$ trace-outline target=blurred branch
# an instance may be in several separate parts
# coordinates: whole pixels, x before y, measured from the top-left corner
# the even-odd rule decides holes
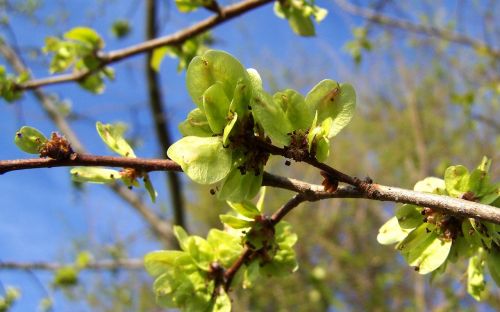
[[[101,62],[101,68],[104,66],[138,54],[146,52],[162,46],[177,45],[216,26],[241,15],[251,10],[271,2],[273,0],[247,0],[226,7],[221,9],[221,13],[207,18],[204,20],[170,35],[150,40],[128,47],[106,53],[103,52],[98,55]],[[27,90],[43,86],[72,81],[77,81],[92,73],[88,71],[81,71],[68,74],[54,76],[38,79],[28,81],[17,86],[21,90]]]
[[[432,26],[414,23],[408,21],[395,18],[384,15],[372,10],[355,5],[345,0],[333,0],[340,8],[349,13],[366,19],[374,23],[403,30],[426,35],[440,38],[449,41],[469,46],[479,50],[484,51],[494,57],[500,57],[500,50],[493,47],[484,42],[459,33]]]
[[[161,157],[165,157],[168,148],[172,143],[171,137],[164,107],[160,86],[160,77],[150,64],[154,53],[150,50],[147,54],[145,67],[147,79],[149,102],[159,146],[161,151]],[[185,223],[184,212],[184,204],[182,187],[178,174],[172,171],[166,172],[167,184],[170,190],[171,202],[174,218],[174,224],[180,225],[187,230]],[[150,40],[156,37],[158,32],[157,30],[156,3],[157,0],[146,0],[146,39]]]
[[[297,180],[265,173],[262,185],[286,189],[299,193],[306,201],[316,201],[331,198],[362,198],[374,200],[411,204],[419,206],[432,208],[448,214],[462,217],[475,218],[493,223],[500,224],[500,209],[495,207],[461,199],[440,195],[418,192],[359,180],[313,159],[304,161],[326,172],[334,177],[340,177],[339,181],[351,185],[338,187],[335,192],[325,192],[323,186],[311,184]],[[14,170],[55,167],[60,166],[73,166],[77,165],[121,167],[134,168],[147,171],[171,170],[180,171],[180,167],[171,160],[161,159],[122,158],[86,155],[77,155],[74,160],[34,159],[0,161],[0,174]]]
[[[112,191],[128,203],[146,220],[163,243],[169,244],[173,237],[171,230],[170,224],[159,217],[146,205],[142,202],[140,198],[125,186],[116,184],[111,187]],[[84,153],[85,149],[78,137],[59,110],[51,98],[38,88],[33,88],[32,90],[35,96],[48,116],[57,127],[71,143],[72,148],[77,152]],[[17,73],[27,72],[28,70],[18,55],[7,43],[0,41],[0,52]]]
[[[475,114],[473,113],[471,117],[474,119],[479,121],[492,128],[497,132],[500,133],[500,124],[499,120],[491,117],[486,116],[479,114]]]
[[[121,269],[132,270],[144,270],[143,259],[123,259],[121,260],[105,260],[92,262],[85,266],[82,270],[117,270]],[[65,267],[73,265],[74,264],[66,264],[54,262],[22,262],[4,261],[0,261],[0,270],[38,270],[55,271]]]

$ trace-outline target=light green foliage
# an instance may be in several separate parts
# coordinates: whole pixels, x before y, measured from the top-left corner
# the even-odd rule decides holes
[[[166,46],[155,49],[152,56],[150,65],[154,70],[159,71],[162,62],[165,56],[167,55],[173,58],[177,58],[179,61],[177,69],[179,72],[185,69],[194,57],[199,55],[203,53],[209,48],[206,46],[212,42],[212,38],[211,34],[207,32],[185,41],[181,44],[176,46]]]
[[[100,122],[96,122],[96,128],[99,135],[103,141],[107,146],[118,154],[124,157],[129,157],[136,158],[135,153],[131,147],[123,137],[124,133],[127,129],[121,124],[104,124]]]
[[[180,124],[179,129],[185,137],[171,146],[168,152],[169,157],[180,164],[188,176],[198,183],[207,184],[223,181],[217,198],[236,202],[255,197],[262,182],[264,167],[269,156],[255,148],[251,141],[269,139],[275,146],[286,147],[295,143],[294,148],[303,148],[300,142],[307,133],[308,149],[304,153],[323,161],[328,158],[330,151],[329,139],[336,135],[351,120],[355,106],[355,92],[350,84],[343,84],[330,80],[323,80],[310,91],[306,97],[291,89],[278,92],[272,96],[264,90],[261,77],[256,70],[244,68],[237,59],[223,51],[209,50],[202,55],[195,57],[188,66],[186,75],[188,91],[193,101],[198,107],[190,112],[186,120]]]
[[[64,34],[63,39],[55,37],[50,37],[46,38],[43,50],[46,53],[53,53],[53,57],[49,68],[51,73],[57,73],[66,71],[72,67],[75,72],[87,71],[91,72],[79,81],[80,86],[94,93],[102,93],[104,90],[104,78],[113,79],[114,75],[111,69],[103,66],[101,61],[98,56],[98,52],[104,47],[104,42],[100,36],[93,29],[84,27],[75,27]]]
[[[367,27],[358,27],[353,30],[354,38],[353,40],[345,44],[344,48],[352,57],[356,64],[360,64],[362,60],[363,53],[364,51],[368,52],[372,50],[372,44],[367,35]]]
[[[278,276],[287,275],[295,271],[298,267],[293,247],[297,240],[297,235],[293,233],[289,224],[283,221],[274,226],[269,218],[262,215],[262,207],[265,194],[264,190],[257,205],[247,200],[239,203],[227,202],[237,215],[221,215],[221,221],[233,229],[226,231],[222,231],[214,229],[210,230],[206,240],[198,236],[190,236],[180,226],[174,226],[173,232],[178,241],[181,251],[173,250],[167,250],[151,252],[145,256],[145,268],[155,279],[153,287],[159,304],[168,308],[179,308],[184,311],[231,311],[231,302],[223,287],[226,280],[225,272],[233,265],[243,252],[243,245],[251,249],[255,256],[251,257],[243,264],[233,282],[233,288],[235,283],[242,283],[244,288],[249,288],[261,276],[265,277],[273,275]]]
[[[116,38],[121,39],[126,37],[130,34],[131,30],[131,28],[130,24],[128,20],[120,19],[115,21],[112,25],[111,30],[112,33]]]
[[[23,83],[29,79],[29,73],[25,72],[18,76],[14,76],[7,73],[5,67],[0,65],[0,97],[9,102],[13,102],[21,98],[23,94],[23,91],[16,88],[17,85]]]
[[[15,144],[23,151],[27,153],[34,154],[39,154],[40,148],[47,142],[47,138],[38,130],[35,128],[27,126],[23,126],[16,134],[14,140]]]
[[[0,312],[7,312],[14,304],[20,297],[21,295],[20,291],[16,288],[8,286],[5,290],[5,294],[4,296],[0,296]]]
[[[210,0],[175,0],[176,5],[179,11],[183,13],[185,13],[197,10],[200,7],[210,7],[214,1]]]
[[[157,193],[152,184],[149,176],[147,172],[143,172],[132,168],[125,168],[120,171],[105,168],[95,167],[76,167],[71,169],[70,173],[72,177],[73,181],[103,184],[109,184],[113,183],[119,178],[124,184],[130,187],[139,187],[138,179],[141,178],[145,188],[151,198],[152,202],[156,202]],[[128,143],[123,136],[127,128],[122,124],[104,124],[97,121],[96,126],[98,134],[106,145],[115,152],[123,157],[137,158],[132,148]]]
[[[189,236],[181,227],[175,226],[174,231],[182,251],[156,251],[145,255],[145,266],[147,271],[156,278],[153,287],[160,305],[170,308],[180,308],[186,311],[230,311],[230,301],[220,284],[215,284],[223,271],[218,268],[228,268],[236,259],[242,251],[241,241],[238,237],[219,230],[213,229],[209,232],[206,240],[198,236]]]
[[[469,258],[467,291],[477,300],[483,298],[486,290],[484,282],[483,269],[486,256],[490,274],[498,285],[498,273],[500,266],[500,261],[496,259],[500,245],[500,234],[498,225],[473,219],[451,216],[428,208],[405,204],[396,210],[396,215],[380,228],[377,240],[382,244],[388,244],[399,243],[395,246],[402,254],[409,265],[415,267],[421,275],[433,272],[437,274],[443,272],[448,262],[455,262],[461,258]],[[500,196],[500,185],[492,182],[488,171],[492,162],[485,157],[479,166],[471,172],[464,166],[451,166],[446,169],[444,176],[444,180],[433,177],[429,177],[417,183],[414,189],[418,191],[450,196],[499,206],[497,200]]]
[[[189,177],[196,182],[202,184],[211,184],[219,181],[226,177],[231,169],[232,162],[231,151],[223,146],[221,137],[201,137],[189,136],[183,138],[170,146],[167,152],[168,157],[178,163]]]
[[[288,20],[290,26],[295,33],[302,36],[315,36],[315,29],[312,20],[313,19],[318,23],[322,21],[326,16],[328,12],[326,9],[316,6],[314,0],[283,0],[281,1],[276,1],[274,5],[274,12],[279,17]]]
[[[72,266],[66,266],[61,268],[56,271],[54,276],[53,285],[56,287],[65,287],[74,286],[78,284],[78,269]]]

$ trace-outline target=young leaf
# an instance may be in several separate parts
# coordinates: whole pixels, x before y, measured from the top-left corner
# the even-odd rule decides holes
[[[222,141],[224,146],[228,146],[229,142],[229,137],[236,123],[238,118],[238,114],[235,112],[232,116],[231,120],[225,127],[223,133]]]
[[[407,229],[402,229],[399,224],[396,215],[390,219],[383,225],[381,227],[377,236],[377,240],[380,244],[384,245],[388,245],[396,243],[401,241],[408,236],[408,233],[412,231]]]
[[[209,230],[207,237],[207,241],[211,246],[214,255],[217,260],[225,267],[229,266],[237,259],[240,254],[242,249],[241,238],[238,236],[231,234],[227,232],[216,229]]]
[[[104,45],[103,41],[99,35],[96,31],[90,28],[84,27],[75,27],[69,31],[64,34],[64,38],[71,40],[78,41],[87,45],[93,50],[97,50],[102,49]]]
[[[148,174],[146,172],[143,177],[143,180],[145,188],[150,196],[152,202],[155,203],[156,201],[157,193],[153,186],[150,178]]]
[[[297,129],[307,130],[310,125],[313,121],[315,112],[310,108],[312,107],[306,105],[304,97],[296,91],[291,89],[287,89],[274,94],[273,97],[276,103],[280,104],[283,109],[286,113],[286,116],[289,121],[291,125],[293,130],[299,130]]]
[[[22,150],[27,153],[34,154],[39,154],[39,151],[43,144],[47,142],[47,138],[39,131],[33,127],[23,126],[16,134],[14,140],[15,144]]]
[[[196,108],[189,113],[187,119],[179,125],[179,130],[183,136],[211,137],[213,134],[208,123],[207,118],[203,111],[198,108]]]
[[[133,150],[123,137],[124,131],[125,130],[122,126],[115,124],[103,124],[100,122],[96,122],[96,128],[99,135],[106,145],[121,156],[135,158],[136,156]]]
[[[73,286],[77,284],[78,282],[78,273],[77,271],[74,267],[66,266],[59,269],[55,272],[55,274],[53,282],[54,286],[59,287],[64,287]]]
[[[492,278],[495,282],[498,287],[500,287],[500,251],[497,246],[497,248],[493,248],[487,255],[487,260],[486,260],[488,267],[488,269]]]
[[[71,169],[70,173],[73,181],[78,182],[86,182],[102,184],[106,184],[113,183],[117,179],[121,179],[121,173],[116,170],[108,169],[97,167],[76,167]]]
[[[470,295],[479,302],[485,295],[486,287],[486,283],[484,279],[484,273],[483,275],[484,267],[484,263],[481,255],[479,254],[470,258],[467,273],[468,278],[467,281],[467,290]]]
[[[201,137],[189,136],[183,138],[170,146],[167,152],[168,157],[178,163],[189,177],[196,182],[202,184],[211,184],[219,181],[226,177],[231,170],[232,162],[232,154],[230,149],[224,148],[221,137]]]
[[[448,256],[452,244],[452,240],[442,240],[435,231],[428,232],[429,227],[428,224],[423,224],[411,232],[403,241],[398,244],[396,248],[400,250],[402,255],[404,256],[409,265],[416,268],[420,274],[426,274],[435,270],[445,262]]]
[[[221,134],[223,130],[227,123],[227,118],[230,103],[229,100],[224,92],[223,85],[220,83],[215,83],[207,89],[203,95],[203,106],[207,120],[211,129],[213,133],[217,134]]]
[[[239,202],[244,200],[253,198],[258,192],[262,183],[263,175],[263,171],[258,175],[256,175],[252,172],[248,172],[245,174],[243,176],[238,168],[233,168],[224,181],[220,190],[218,194],[218,198],[222,200],[227,200],[235,202]]]
[[[221,222],[234,229],[241,229],[248,228],[252,227],[253,221],[244,220],[234,216],[226,214],[218,216],[220,217]]]
[[[244,80],[248,79],[248,75],[245,69],[236,58],[226,52],[214,50],[209,50],[202,55],[193,58],[187,69],[186,76],[187,89],[193,101],[199,108],[203,110],[203,95],[208,88],[217,82],[221,84],[225,94],[228,99],[232,100],[237,83],[243,78]]]
[[[176,262],[179,257],[186,253],[182,251],[172,250],[162,250],[160,251],[156,251],[148,253],[144,258],[144,264],[147,271],[150,275],[154,276],[158,276],[164,273],[170,269],[176,266]]]
[[[233,202],[227,201],[228,205],[235,211],[245,217],[252,219],[261,214],[258,208],[251,201],[247,200],[240,202]]]
[[[256,122],[259,123],[275,145],[287,146],[290,142],[290,138],[288,135],[292,130],[290,123],[286,117],[285,113],[279,104],[275,103],[273,99],[269,94],[262,90],[258,91],[255,91],[251,100],[251,104],[252,112]]]
[[[463,166],[460,165],[456,166],[452,166],[447,168],[445,172],[444,178],[446,186],[446,189],[449,194],[454,197],[460,197],[464,193],[468,191],[469,181],[469,172],[467,168]]]
[[[423,217],[420,210],[417,206],[408,204],[404,204],[396,210],[396,215],[399,225],[402,229],[406,229],[411,230],[417,227],[423,223]]]
[[[332,80],[323,80],[314,87],[307,95],[305,99],[306,105],[310,107],[312,111],[317,110],[318,112],[318,122],[321,122],[327,118],[332,118],[333,122],[328,137],[330,138],[338,134],[350,121],[354,113],[356,102],[356,97],[354,89],[350,84],[340,84]]]
[[[444,194],[446,189],[445,180],[434,177],[428,177],[416,183],[414,187],[414,190],[420,192],[431,193],[440,194]]]

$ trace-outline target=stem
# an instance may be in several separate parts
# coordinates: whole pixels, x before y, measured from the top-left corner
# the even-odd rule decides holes
[[[224,289],[227,293],[231,285],[233,279],[236,274],[241,267],[250,257],[253,253],[253,251],[249,248],[245,246],[244,250],[243,251],[240,255],[238,259],[233,263],[231,267],[226,270],[224,275],[225,281],[224,285]]]
[[[116,270],[120,269],[133,270],[144,270],[144,265],[142,259],[124,259],[120,260],[107,260],[91,262],[82,269],[86,270]],[[0,261],[0,270],[36,270],[55,271],[64,267],[70,266],[74,264],[67,264],[52,262],[22,262],[4,261]]]

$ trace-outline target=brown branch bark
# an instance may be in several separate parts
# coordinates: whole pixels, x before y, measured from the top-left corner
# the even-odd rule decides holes
[[[493,57],[500,57],[500,50],[493,47],[482,41],[469,37],[465,35],[444,29],[432,26],[413,23],[408,21],[395,18],[384,15],[372,10],[355,5],[345,0],[334,0],[335,2],[340,8],[349,13],[366,19],[374,23],[389,27],[440,38],[449,41],[472,47],[480,50],[485,51]]]
[[[169,127],[166,116],[160,84],[160,75],[150,66],[153,53],[150,49],[147,54],[145,68],[147,80],[150,108],[154,122],[154,126],[161,152],[161,157],[165,157],[168,148],[172,143]],[[181,226],[186,229],[184,211],[184,204],[182,186],[178,174],[172,171],[166,173],[167,184],[170,190],[171,203],[174,217],[173,219],[174,223]],[[157,25],[157,19],[156,15],[157,9],[157,0],[146,0],[146,39],[150,40],[158,36]]]
[[[144,268],[143,259],[121,259],[119,260],[105,260],[92,262],[82,269],[85,270],[121,270],[119,269],[128,270],[143,270]],[[73,265],[74,264],[68,264],[53,262],[24,262],[4,261],[0,261],[0,270],[34,270],[55,271],[62,268]]]
[[[333,193],[325,192],[323,186],[311,184],[293,179],[287,178],[265,173],[263,182],[263,186],[270,186],[289,190],[300,193],[308,201],[315,201],[330,198],[362,198],[374,200],[411,204],[435,209],[451,215],[473,218],[500,224],[500,208],[495,207],[461,199],[440,195],[418,192],[395,187],[361,181],[366,186],[359,188],[358,183],[354,183],[350,186],[341,186]],[[134,168],[146,171],[162,171],[166,170],[181,171],[181,167],[171,160],[163,159],[122,158],[118,157],[83,155],[77,155],[74,160],[33,159],[17,160],[6,160],[0,161],[0,173],[16,170],[70,166],[101,166]],[[349,181],[360,181],[324,164],[312,162],[315,167],[333,172],[339,172],[343,176],[349,177]]]
[[[104,66],[138,54],[146,52],[162,46],[171,45],[177,45],[216,26],[241,15],[251,10],[271,2],[273,0],[247,0],[226,7],[221,9],[221,13],[207,18],[191,26],[167,36],[150,40],[128,47],[106,53],[103,52],[98,55],[102,66]],[[18,88],[22,90],[28,90],[43,86],[79,80],[89,74],[88,70],[79,72],[54,76],[28,81],[19,85]]]

